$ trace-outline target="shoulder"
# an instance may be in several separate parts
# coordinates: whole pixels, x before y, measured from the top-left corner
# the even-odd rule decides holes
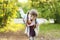
[[[36,21],[39,25],[39,20],[40,19],[36,18]]]

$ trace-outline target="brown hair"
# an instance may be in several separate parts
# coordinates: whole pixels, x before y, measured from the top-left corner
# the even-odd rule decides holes
[[[31,11],[30,9],[30,14],[37,17],[37,12],[38,14],[37,10],[33,9]]]

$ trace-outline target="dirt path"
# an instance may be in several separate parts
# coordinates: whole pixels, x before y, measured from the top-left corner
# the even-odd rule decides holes
[[[20,32],[14,32],[16,33],[10,32],[4,33],[0,33],[0,40],[28,40],[28,37],[21,31],[22,32],[18,31]]]
[[[30,40],[28,38],[24,33],[24,31],[19,31],[17,32],[13,33],[15,32],[13,32],[1,33],[0,34],[0,40]],[[51,35],[45,34],[47,35],[40,34],[39,36],[34,39],[37,40],[60,40],[60,37],[59,39],[55,38],[50,34]]]
[[[24,31],[17,31],[17,32],[6,32],[6,33],[0,33],[0,40],[29,40],[28,36],[24,34]],[[38,38],[38,37],[37,37]],[[38,39],[37,40],[38,40]]]

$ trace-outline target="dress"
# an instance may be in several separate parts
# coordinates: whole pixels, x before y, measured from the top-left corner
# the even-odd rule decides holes
[[[29,35],[33,37],[36,36],[36,33],[34,29],[34,25],[30,26],[29,25],[30,30]]]

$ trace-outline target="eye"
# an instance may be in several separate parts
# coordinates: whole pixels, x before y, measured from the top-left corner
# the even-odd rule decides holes
[[[32,15],[31,16],[32,18]]]

